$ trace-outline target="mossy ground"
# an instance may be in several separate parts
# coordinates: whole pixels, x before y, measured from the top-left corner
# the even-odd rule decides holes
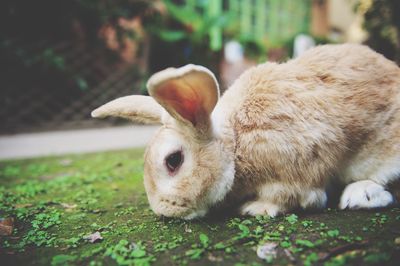
[[[221,215],[194,221],[185,221],[177,219],[163,219],[155,216],[149,208],[145,194],[142,180],[143,150],[124,151],[13,161],[0,161],[0,218],[13,217],[15,221],[12,236],[0,236],[0,265],[156,265],[262,265],[268,263],[302,265],[368,265],[398,265],[400,258],[400,209],[395,207],[383,210],[365,211],[339,211],[331,209],[316,213],[299,212],[272,219],[265,217],[236,217],[232,215]],[[257,247],[269,243],[276,246],[264,261],[257,256]],[[103,239],[91,244],[85,237],[98,231]]]

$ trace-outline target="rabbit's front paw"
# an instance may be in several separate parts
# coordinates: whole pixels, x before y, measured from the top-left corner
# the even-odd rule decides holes
[[[370,208],[384,207],[387,206],[393,202],[393,197],[390,192],[386,191],[384,187],[370,180],[364,180],[349,184],[345,189],[341,197],[340,203],[339,205],[340,209],[344,209],[349,208],[349,209]]]
[[[277,205],[269,202],[263,201],[250,201],[252,202],[245,203],[240,209],[240,214],[243,215],[257,216],[258,215],[269,215],[270,217],[274,217],[278,214],[282,212],[281,208]]]

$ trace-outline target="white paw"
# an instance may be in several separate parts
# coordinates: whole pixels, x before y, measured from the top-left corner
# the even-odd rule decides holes
[[[263,215],[268,215],[271,217],[275,217],[277,214],[282,213],[283,210],[277,205],[268,202],[258,201],[254,201],[244,204],[240,209],[241,216],[242,215],[248,215],[252,216]]]
[[[341,210],[342,209],[350,208],[348,209],[370,208],[385,207],[393,202],[393,197],[390,192],[386,191],[384,187],[372,181],[368,180],[364,180],[349,184],[347,186],[342,194],[339,206]]]

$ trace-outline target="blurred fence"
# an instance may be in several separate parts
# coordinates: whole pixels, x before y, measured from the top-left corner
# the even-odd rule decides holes
[[[293,38],[296,34],[309,31],[310,22],[311,0],[216,0],[208,1],[206,6],[202,1],[192,0],[188,0],[184,2],[185,8],[192,9],[200,9],[200,11],[207,13],[211,17],[220,15],[224,12],[228,13],[231,19],[230,26],[239,31],[239,38],[250,41],[254,41],[261,45],[271,47],[277,46],[289,39]],[[223,30],[220,26],[211,27],[210,34],[210,45],[211,49],[218,50],[222,48],[223,40]]]
[[[110,51],[103,47],[74,42],[66,40],[54,42],[44,40],[35,42],[20,38],[1,43],[3,52],[8,54],[1,57],[11,57],[8,62],[16,57],[24,58],[16,64],[1,65],[2,76],[0,80],[1,85],[0,96],[0,133],[13,133],[23,131],[29,131],[63,129],[98,126],[107,124],[90,118],[90,114],[93,109],[114,98],[131,94],[140,93],[141,87],[138,66],[118,60],[110,59]],[[108,120],[108,126],[120,120]],[[51,61],[52,67],[47,66],[50,62],[45,61]]]
[[[308,32],[309,24],[310,0],[253,0],[247,1],[233,0],[229,0],[229,11],[236,13],[240,20],[240,34],[245,38],[253,39],[258,42],[270,46],[275,46],[301,32]]]

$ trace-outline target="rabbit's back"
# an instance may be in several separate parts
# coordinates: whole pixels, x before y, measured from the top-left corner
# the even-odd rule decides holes
[[[399,132],[400,95],[400,69],[393,63],[364,46],[348,44],[344,45],[327,45],[312,49],[299,58],[283,64],[268,63],[255,67],[244,73],[222,97],[217,110],[226,114],[225,126],[233,128],[236,146],[236,168],[237,184],[250,183],[255,187],[267,183],[278,182],[282,184],[289,184],[300,189],[304,187],[324,187],[328,181],[328,177],[340,170],[345,160],[364,147],[371,137],[378,134],[384,125],[390,122],[393,132]]]

